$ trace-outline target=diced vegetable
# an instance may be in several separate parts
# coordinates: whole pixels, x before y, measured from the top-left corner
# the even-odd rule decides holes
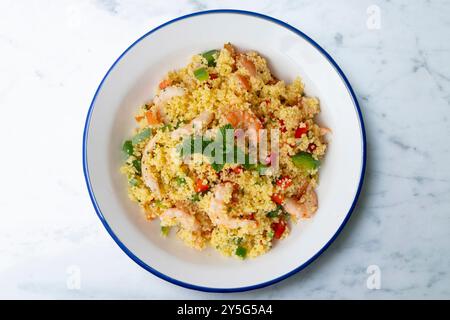
[[[271,211],[266,214],[267,217],[271,218],[275,218],[279,216],[282,211],[282,208],[279,204],[276,209]]]
[[[308,131],[308,130],[307,126],[303,127],[298,127],[295,132],[295,138],[301,138],[304,133],[305,135]]]
[[[284,200],[284,196],[277,193],[273,194],[271,198],[273,202],[277,203],[278,205],[282,205]]]
[[[170,231],[170,227],[168,226],[161,226],[161,234],[164,236],[168,236],[168,235]]]
[[[129,180],[129,184],[132,186],[137,186],[139,183],[139,181],[137,180],[138,179],[132,178]]]
[[[232,169],[233,173],[238,174],[242,173],[243,171],[243,170],[242,166],[238,166],[236,167],[235,167]]]
[[[124,142],[122,149],[127,155],[132,155],[134,151],[133,144],[131,140],[128,140]]]
[[[310,143],[308,147],[308,149],[311,153],[315,150],[317,146],[313,143]]]
[[[151,132],[150,128],[146,128],[139,133],[135,135],[132,139],[132,144],[135,145],[136,145],[145,140],[151,136]]]
[[[144,120],[144,116],[135,116],[135,117],[136,122],[140,122],[143,118]]]
[[[159,85],[159,88],[162,90],[171,85],[171,81],[168,79],[164,79],[166,80],[161,81]]]
[[[167,206],[163,204],[161,200],[157,200],[154,202],[155,206],[156,206],[163,209],[167,209]]]
[[[295,155],[291,157],[293,163],[296,167],[305,171],[309,171],[314,170],[318,168],[320,164],[320,161],[313,158],[313,157],[310,153],[304,152],[300,152]]]
[[[264,175],[269,166],[259,163],[256,165],[256,169],[260,175]]]
[[[180,186],[186,184],[186,182],[185,178],[181,177],[176,177],[176,181],[178,186]]]
[[[191,200],[192,202],[196,202],[200,201],[200,197],[198,193],[196,193],[192,195]]]
[[[159,120],[157,116],[154,112],[150,111],[147,111],[145,114],[147,121],[149,125],[154,125],[159,124]]]
[[[277,223],[273,223],[271,226],[274,232],[274,238],[279,239],[280,239],[286,229],[286,224],[284,220],[279,220],[281,221]]]
[[[272,230],[267,233],[269,234],[267,234],[270,239],[272,239],[274,236],[274,231]]]
[[[216,60],[215,55],[216,57],[219,52],[218,50],[211,50],[206,52],[205,52],[201,54],[203,58],[205,58],[207,61],[209,67],[215,67],[216,65]]]
[[[206,68],[200,68],[194,71],[194,75],[199,81],[203,81],[208,80],[209,76],[209,74]]]
[[[291,178],[287,176],[283,176],[276,181],[276,185],[280,187],[282,190],[286,189],[290,186],[291,186],[293,182]]]
[[[212,168],[217,172],[219,172],[223,169],[224,165],[223,163],[221,164],[213,162],[214,163],[211,163]]]
[[[199,178],[198,180],[197,178],[194,188],[195,192],[199,193],[207,191],[209,189],[209,185],[208,184],[204,182],[204,180]]]
[[[136,159],[137,160],[133,160],[132,163],[133,166],[136,170],[138,174],[141,174],[141,163],[140,161]]]
[[[281,119],[280,121],[279,119],[280,131],[283,133],[287,132],[287,129],[286,129],[284,120]]]
[[[235,253],[236,255],[242,258],[245,258],[247,254],[247,249],[241,246],[238,246]]]

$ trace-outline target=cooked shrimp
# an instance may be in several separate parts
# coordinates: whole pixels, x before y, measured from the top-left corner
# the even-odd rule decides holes
[[[233,64],[232,62],[231,67],[233,72],[236,71],[236,62],[234,61],[236,57],[237,53],[235,48],[234,47],[234,46],[229,43],[228,43],[224,45],[224,49],[228,51],[230,55],[233,60]]]
[[[190,135],[195,132],[193,131],[198,128],[199,129],[207,127],[212,121],[214,118],[214,114],[210,111],[206,110],[201,113],[194,119],[188,124],[175,130],[171,133],[172,138],[176,139],[183,136]]]
[[[262,126],[261,122],[252,111],[235,110],[230,112],[226,115],[226,117],[227,121],[235,128],[261,130]]]
[[[254,132],[249,135],[250,141],[255,147],[258,143],[259,137],[258,133],[263,127],[261,122],[252,111],[235,110],[230,112],[226,116],[227,121],[235,128],[246,130],[253,130]]]
[[[180,87],[173,86],[169,86],[162,90],[157,94],[153,100],[155,107],[156,114],[157,114],[159,119],[160,119],[165,123],[167,123],[167,119],[165,115],[164,108],[163,108],[165,103],[171,99],[178,96],[183,96],[185,93],[185,89],[184,89]]]
[[[326,127],[320,127],[320,135],[322,136],[332,132],[331,129],[330,129]]]
[[[200,231],[200,224],[198,220],[191,214],[181,209],[177,208],[171,208],[164,211],[160,216],[161,221],[162,225],[169,226],[179,225],[184,229],[191,231]]]
[[[159,196],[161,192],[158,181],[154,175],[151,171],[147,163],[156,144],[156,136],[152,137],[154,138],[151,138],[145,147],[143,151],[141,162],[142,173],[142,177],[143,181],[147,187],[149,187],[155,194]]]
[[[230,55],[234,58],[236,55],[237,54],[236,51],[235,47],[230,43],[226,43],[225,45],[224,43],[224,50],[225,48],[228,52],[229,50]]]
[[[236,74],[236,76],[241,85],[245,90],[250,91],[251,89],[251,84],[249,78],[247,76],[239,74]]]
[[[239,54],[237,58],[238,65],[242,66],[245,70],[246,69],[250,76],[252,76],[252,77],[256,75],[256,67],[254,63],[244,55],[243,54]]]
[[[169,100],[173,98],[173,97],[182,96],[185,94],[185,89],[180,87],[173,86],[169,86],[159,92],[155,97],[153,101],[156,105],[161,105],[165,103]]]
[[[232,194],[233,185],[230,183],[219,184],[215,189],[214,196],[210,203],[210,207],[208,212],[208,216],[209,216],[214,225],[222,225],[232,229],[241,228],[255,228],[257,225],[256,221],[252,220],[235,218],[229,217],[226,212],[226,204],[231,200]]]
[[[161,90],[166,88],[171,85],[172,81],[168,79],[164,79],[166,80],[162,80],[159,84],[159,87]]]
[[[290,198],[286,199],[283,205],[284,210],[290,214],[296,216],[297,219],[304,218],[310,218],[317,210],[318,206],[318,202],[317,195],[312,186],[308,185],[305,192],[302,197],[304,200],[303,204],[294,198]]]

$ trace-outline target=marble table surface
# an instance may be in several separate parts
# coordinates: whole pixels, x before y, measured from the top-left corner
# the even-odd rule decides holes
[[[0,298],[123,298],[152,299],[235,298],[258,299],[291,298],[309,299],[324,298],[339,299],[450,298],[450,152],[449,148],[450,122],[450,2],[438,0],[420,1],[349,1],[283,0],[220,1],[116,0],[13,1],[1,0],[0,5],[0,129],[2,144],[0,191]],[[99,82],[112,63],[129,44],[150,29],[168,20],[191,12],[225,7],[256,11],[284,20],[308,34],[331,54],[346,73],[358,96],[367,128],[368,146],[368,162],[365,185],[358,205],[351,219],[335,243],[317,260],[304,271],[280,283],[267,288],[237,294],[213,294],[193,291],[172,285],[150,274],[131,261],[118,247],[103,228],[93,209],[85,186],[81,161],[82,131],[88,107]]]

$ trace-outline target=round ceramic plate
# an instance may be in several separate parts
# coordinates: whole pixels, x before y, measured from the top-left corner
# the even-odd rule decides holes
[[[150,31],[131,45],[117,60],[106,74],[95,94],[87,116],[83,142],[83,164],[88,190],[96,211],[108,232],[127,255],[146,270],[163,279],[188,288],[209,291],[241,291],[263,287],[282,280],[304,268],[323,252],[336,237],[347,221],[356,203],[362,184],[365,166],[365,138],[363,122],[356,98],[349,83],[340,68],[321,47],[302,32],[276,19],[256,13],[232,10],[216,10],[187,15],[168,22]],[[319,199],[319,209],[310,221],[299,223],[293,227],[290,236],[279,242],[266,254],[257,258],[243,260],[224,257],[212,249],[197,251],[187,247],[175,237],[164,238],[160,236],[159,223],[148,222],[137,206],[128,199],[126,189],[126,179],[118,172],[123,160],[121,145],[135,125],[133,117],[137,107],[153,97],[157,85],[167,72],[184,66],[194,54],[222,46],[227,42],[231,42],[242,50],[255,50],[268,59],[271,70],[278,78],[289,82],[299,75],[304,81],[306,94],[320,98],[322,110],[318,122],[332,129],[327,153],[320,172],[320,183],[317,191]]]

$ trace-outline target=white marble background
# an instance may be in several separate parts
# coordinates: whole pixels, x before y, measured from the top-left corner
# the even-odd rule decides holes
[[[1,136],[0,223],[0,298],[266,298],[450,298],[450,216],[450,154],[449,147],[450,121],[450,2],[441,0],[417,1],[314,1],[194,1],[121,1],[117,0],[17,1],[0,0],[0,132]],[[367,127],[369,156],[365,187],[356,211],[337,241],[315,262],[302,272],[281,283],[264,289],[239,294],[211,294],[192,291],[165,282],[141,269],[122,252],[105,231],[95,214],[86,191],[81,162],[82,131],[87,110],[97,86],[110,65],[129,44],[150,29],[168,20],[187,13],[214,8],[237,8],[261,12],[283,20],[301,29],[322,45],[337,61],[349,78],[359,98]],[[368,265],[378,265],[381,271],[381,290],[369,290],[366,285]],[[381,26],[377,30],[371,22],[367,9],[374,5],[380,9]],[[82,284],[79,290],[70,285],[70,272],[79,270]]]

